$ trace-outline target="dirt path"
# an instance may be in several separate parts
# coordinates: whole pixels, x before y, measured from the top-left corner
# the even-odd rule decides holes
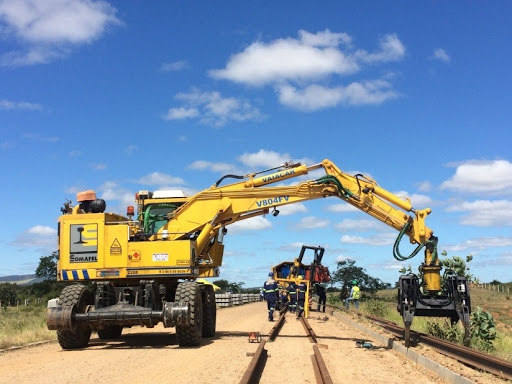
[[[45,384],[106,382],[111,384],[162,383],[172,382],[229,384],[238,383],[251,359],[247,353],[256,351],[257,343],[248,343],[248,333],[256,331],[266,335],[275,323],[266,322],[266,304],[259,302],[237,307],[225,308],[218,311],[217,322],[217,333],[215,339],[205,339],[199,348],[178,348],[173,329],[166,329],[159,325],[153,329],[137,328],[125,330],[121,339],[107,342],[100,340],[93,335],[89,347],[83,350],[64,351],[55,343],[0,354],[0,383],[18,384],[27,383]],[[356,348],[355,341],[366,338],[357,331],[349,328],[333,317],[312,313],[308,320],[318,336],[319,343],[326,345],[321,351],[334,383],[402,383],[445,383],[432,374],[418,367],[393,351],[382,348],[371,350]],[[266,347],[269,355],[261,382],[266,383],[278,382],[315,383],[310,357],[313,351],[300,322],[289,315],[276,342],[267,342]]]

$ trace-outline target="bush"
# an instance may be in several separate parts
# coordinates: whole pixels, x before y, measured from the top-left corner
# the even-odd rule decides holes
[[[377,317],[383,318],[389,315],[390,310],[388,306],[383,302],[382,302],[378,300],[372,299],[365,302],[365,310],[370,314]]]
[[[340,299],[339,295],[335,294],[331,294],[327,295],[327,303],[334,306],[340,303],[341,303],[341,299]]]
[[[494,320],[491,313],[483,310],[477,306],[477,310],[472,312],[470,321],[471,333],[471,341],[473,346],[478,349],[488,352],[494,350],[493,342],[496,338],[496,330]]]
[[[452,342],[460,342],[462,339],[462,334],[461,330],[457,326],[457,324],[451,325],[446,322],[442,325],[436,322],[427,321],[426,327],[426,331],[429,335]]]

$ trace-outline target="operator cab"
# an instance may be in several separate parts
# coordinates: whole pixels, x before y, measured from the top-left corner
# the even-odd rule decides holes
[[[136,194],[136,201],[138,202],[139,218],[142,224],[144,234],[156,234],[168,220],[170,214],[189,199],[183,190],[159,190],[152,192],[145,190]]]

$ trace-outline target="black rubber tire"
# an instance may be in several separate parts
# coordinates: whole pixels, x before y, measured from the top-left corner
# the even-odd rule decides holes
[[[84,313],[87,306],[94,304],[94,297],[91,291],[87,289],[84,285],[78,284],[66,286],[62,291],[59,297],[59,305],[64,306],[71,306],[76,305],[76,313]],[[91,330],[87,325],[83,324],[72,330],[57,330],[57,338],[62,349],[74,349],[85,348],[89,342],[91,334]]]
[[[116,325],[103,329],[97,331],[98,335],[99,338],[104,340],[121,338],[120,337],[122,333],[122,331],[123,327],[119,325]]]
[[[203,299],[203,337],[214,337],[216,329],[216,306],[214,288],[210,285],[206,285],[204,290]]]
[[[177,325],[176,330],[177,342],[180,347],[191,346],[199,346],[201,341],[203,329],[203,308],[201,291],[198,283],[192,282],[183,282],[178,285],[175,297],[175,301],[180,302],[186,302],[190,304],[191,315],[190,313],[191,322],[190,325]]]

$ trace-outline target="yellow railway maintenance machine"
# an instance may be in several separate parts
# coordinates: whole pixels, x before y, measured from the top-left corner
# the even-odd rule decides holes
[[[417,210],[407,201],[383,189],[372,179],[359,174],[353,176],[343,172],[328,159],[310,166],[288,163],[275,168],[243,176],[226,175],[210,187],[190,197],[185,196],[181,191],[139,191],[135,198],[137,210],[129,206],[125,216],[106,212],[106,203],[91,191],[79,192],[76,205],[65,203],[58,224],[58,247],[57,280],[68,283],[58,299],[48,304],[47,327],[56,331],[61,348],[68,349],[87,347],[92,331],[96,331],[101,339],[120,337],[123,327],[140,326],[152,327],[161,322],[166,327],[175,327],[179,346],[200,346],[201,338],[214,336],[216,327],[215,295],[211,286],[197,282],[198,278],[217,277],[222,263],[224,247],[223,242],[229,224],[270,213],[277,215],[277,207],[327,197],[337,197],[399,231],[398,243],[404,234],[417,247],[413,255],[425,247],[425,258],[421,268],[424,278],[421,283],[413,279],[402,280],[399,308],[409,326],[419,302],[423,307],[417,315],[447,316],[453,319],[461,314],[458,308],[465,308],[464,317],[469,311],[469,291],[458,283],[442,289],[436,249],[437,239],[424,223],[431,209]],[[298,177],[322,168],[326,176],[290,185],[272,184]],[[232,184],[221,185],[226,179],[236,179]]]
[[[274,278],[283,289],[287,288],[291,282],[297,283],[304,281],[307,287],[305,299],[304,314],[305,319],[309,316],[310,308],[310,299],[312,296],[312,289],[315,283],[326,283],[330,281],[330,276],[328,268],[322,265],[321,262],[326,248],[318,246],[313,246],[303,245],[298,257],[292,262],[283,262],[277,265],[272,268]],[[313,259],[309,265],[304,263],[304,257],[307,252],[313,254]],[[279,297],[278,300],[278,306],[280,310],[284,309]],[[303,276],[302,280],[298,279],[298,276]]]

